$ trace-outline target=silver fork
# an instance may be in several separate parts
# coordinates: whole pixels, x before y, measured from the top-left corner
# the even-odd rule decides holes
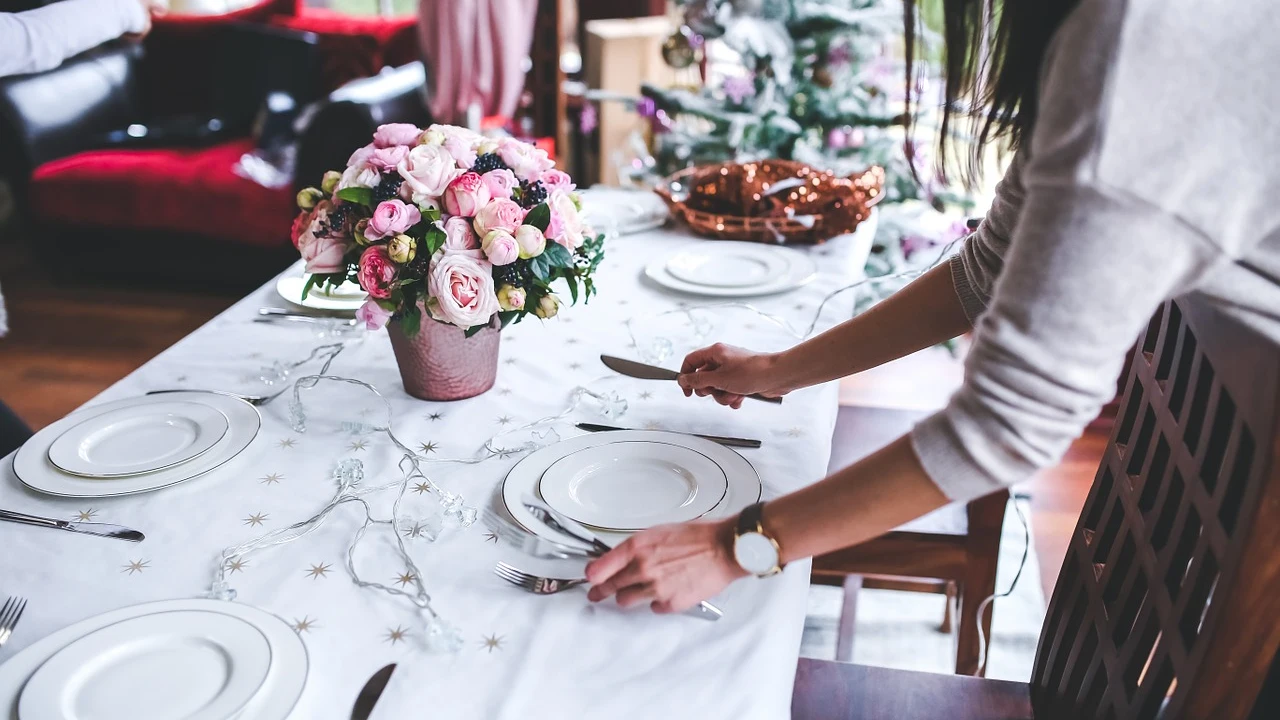
[[[491,510],[486,509],[483,517],[485,525],[498,536],[499,540],[517,549],[524,554],[536,557],[562,559],[591,559],[600,556],[600,553],[584,547],[580,547],[554,541],[534,535],[523,529],[512,526],[510,522],[504,520]]]
[[[25,609],[27,601],[21,597],[11,596],[0,610],[0,648],[4,645],[12,634]]]
[[[550,578],[533,575],[520,570],[503,562],[498,562],[494,570],[497,576],[514,585],[537,595],[547,595],[559,593],[570,588],[585,584],[587,580],[583,578],[570,579]]]
[[[211,390],[187,389],[164,389],[148,391],[145,395],[153,395],[186,392],[203,392],[217,394],[236,398],[255,406],[264,406],[290,389],[291,385],[287,385],[286,387],[279,391],[270,395],[263,396],[242,394],[223,391]]]

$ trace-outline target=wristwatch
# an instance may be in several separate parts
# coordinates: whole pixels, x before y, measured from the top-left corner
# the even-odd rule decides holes
[[[746,571],[762,578],[777,574],[783,570],[780,560],[780,547],[777,541],[766,533],[761,522],[764,503],[760,502],[744,508],[739,517],[736,529],[733,549],[735,560]]]

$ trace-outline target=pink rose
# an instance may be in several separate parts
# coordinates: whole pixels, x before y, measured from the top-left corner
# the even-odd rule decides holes
[[[447,253],[463,253],[477,259],[482,258],[483,254],[480,241],[474,232],[470,222],[465,218],[453,216],[443,222],[441,227],[446,236],[442,249]]]
[[[427,133],[437,133],[446,141],[450,138],[456,137],[464,141],[473,147],[481,142],[485,139],[483,135],[467,128],[452,125],[434,124],[427,129]]]
[[[447,214],[468,217],[474,217],[478,211],[490,201],[491,197],[490,192],[479,174],[472,172],[466,172],[453,180],[446,189],[443,198]]]
[[[421,220],[421,215],[418,209],[397,199],[392,199],[383,202],[378,205],[365,231],[365,236],[371,240],[377,240],[403,233]]]
[[[530,144],[510,138],[506,138],[500,142],[497,152],[500,157],[518,178],[531,182],[540,178],[544,172],[554,167],[554,162],[550,160],[546,152]]]
[[[356,319],[360,323],[368,330],[378,330],[384,327],[390,319],[392,313],[381,306],[375,301],[369,298],[356,312]]]
[[[569,174],[563,171],[556,169],[551,169],[542,173],[539,179],[546,188],[549,193],[556,190],[561,190],[565,192],[571,192],[577,187]]]
[[[512,234],[523,222],[526,214],[525,210],[512,200],[506,199],[493,200],[479,209],[474,218],[475,231],[480,235],[485,237],[493,229],[502,229]]]
[[[474,165],[477,156],[473,146],[469,141],[459,136],[446,136],[442,146],[456,159],[458,166],[465,169],[469,169]]]
[[[372,167],[382,172],[391,172],[397,169],[397,165],[402,162],[409,152],[409,148],[402,146],[392,146],[394,147],[381,148],[374,151],[368,160],[368,164]]]
[[[522,259],[527,259],[541,255],[544,251],[546,241],[542,232],[532,225],[522,225],[516,229],[514,236]]]
[[[373,138],[373,145],[378,148],[389,148],[395,146],[409,146],[415,144],[422,130],[411,124],[401,123],[395,123],[381,125],[375,132]]]
[[[434,318],[465,328],[488,323],[499,308],[489,263],[458,254],[441,253],[433,259],[428,276],[428,289],[430,296],[429,310]]]
[[[390,297],[397,274],[397,266],[389,257],[385,246],[377,245],[368,248],[362,253],[359,260],[358,277],[359,284],[372,298],[383,299]]]
[[[303,211],[298,214],[292,224],[290,232],[291,241],[296,249],[299,245],[299,239],[310,225],[312,216],[315,211],[312,210],[308,211]]]
[[[505,199],[511,199],[514,188],[519,184],[516,178],[510,169],[500,168],[485,173],[482,178],[489,189],[492,198]]]
[[[520,254],[520,250],[513,235],[507,229],[495,228],[486,234],[483,241],[482,248],[486,256],[491,263],[498,266],[507,265],[518,259]]]
[[[421,145],[412,148],[397,166],[396,170],[404,180],[404,185],[408,186],[412,197],[416,203],[419,195],[425,198],[436,198],[443,194],[448,185],[460,174],[454,158],[443,147],[432,145]]]
[[[350,246],[346,238],[328,236],[327,224],[332,205],[328,200],[319,202],[310,213],[301,214],[295,222],[293,230],[298,233],[294,243],[305,263],[305,269],[307,273],[324,274],[336,273],[345,268],[345,254]]]
[[[372,143],[355,150],[349,158],[346,164],[348,168],[355,167],[363,167],[367,165],[369,159],[376,148]]]
[[[554,191],[549,196],[547,202],[551,212],[551,216],[545,236],[571,250],[575,250],[583,243],[584,239],[585,226],[572,199],[569,194],[563,191]]]

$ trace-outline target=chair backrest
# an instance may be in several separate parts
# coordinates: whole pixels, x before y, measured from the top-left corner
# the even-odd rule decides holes
[[[1113,433],[1069,547],[1042,629],[1031,684],[1036,718],[1103,718],[1121,720],[1200,718],[1231,720],[1247,718],[1280,644],[1280,485],[1276,417],[1280,352],[1269,340],[1193,297],[1165,303],[1139,341]]]

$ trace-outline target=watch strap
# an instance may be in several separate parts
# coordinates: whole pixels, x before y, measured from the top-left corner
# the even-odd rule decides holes
[[[761,520],[765,502],[757,502],[743,509],[739,516],[736,531],[737,535],[753,532],[764,534]]]

